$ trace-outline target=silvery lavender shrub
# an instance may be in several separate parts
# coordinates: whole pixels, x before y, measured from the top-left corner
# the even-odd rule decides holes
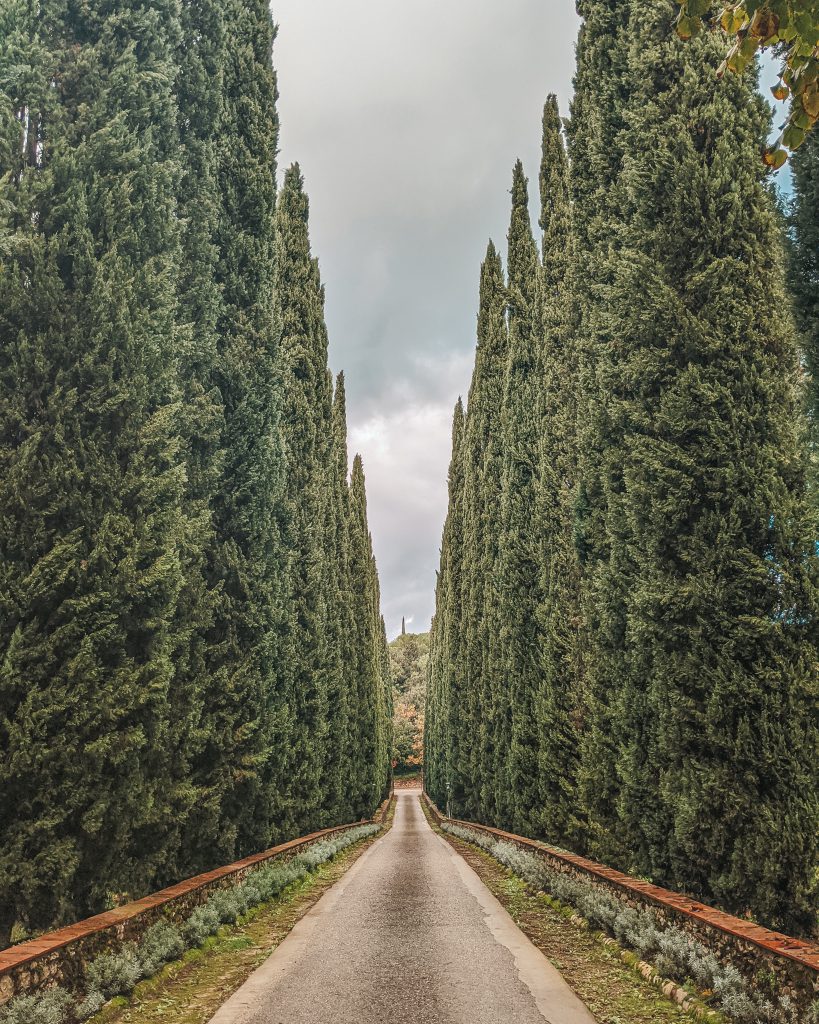
[[[88,992],[85,998],[80,1002],[75,1011],[78,1020],[84,1021],[92,1017],[102,1009],[105,1004],[106,1000],[102,993],[96,990],[93,990]]]
[[[180,930],[168,921],[159,921],[147,930],[138,948],[138,957],[141,967],[142,977],[149,977],[156,973],[162,965],[181,956],[185,948],[185,944]]]
[[[55,988],[43,993],[31,996],[23,996],[15,999],[0,1010],[0,1024],[62,1024],[69,1019],[73,1002],[71,995],[63,989]]]
[[[309,870],[313,870],[321,864],[333,859],[340,851],[358,841],[375,834],[380,830],[380,825],[368,824],[356,827],[338,835],[327,839],[318,841],[299,854],[296,859],[305,865]]]
[[[221,923],[215,907],[209,901],[194,910],[182,926],[182,934],[188,946],[199,946],[210,935],[217,931]]]
[[[86,970],[86,983],[88,991],[97,991],[109,999],[117,995],[130,993],[143,975],[142,968],[135,943],[126,943],[119,951],[101,955],[89,964]]]
[[[492,836],[457,825],[443,824],[444,830],[481,848],[531,885],[542,890],[561,902],[573,907],[591,924],[611,934],[621,943],[637,951],[642,959],[653,961],[659,973],[681,982],[691,979],[702,989],[713,990],[720,1010],[738,1024],[804,1024],[788,997],[781,997],[774,1003],[750,991],[743,975],[732,965],[725,966],[706,946],[677,928],[664,925],[650,909],[631,908],[592,882],[584,882],[550,867],[544,859]],[[809,1011],[809,1024],[819,1024],[819,1008]]]

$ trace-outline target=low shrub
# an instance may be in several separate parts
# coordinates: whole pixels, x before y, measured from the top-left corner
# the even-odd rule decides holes
[[[445,823],[441,826],[445,831],[481,848],[533,887],[572,907],[593,926],[605,931],[623,945],[637,952],[642,960],[651,960],[660,974],[682,984],[691,980],[700,990],[714,991],[714,1001],[721,1012],[738,1024],[806,1024],[787,996],[774,1001],[751,991],[745,977],[732,965],[725,965],[704,945],[681,930],[663,923],[651,910],[631,908],[590,881],[586,882],[554,869],[541,857],[485,833],[458,825]],[[812,1024],[819,1024],[819,1004],[815,1004],[807,1019]]]
[[[119,994],[129,994],[137,983],[144,976],[142,963],[137,946],[130,942],[117,952],[98,956],[86,969],[86,983],[88,992],[99,992],[107,999]]]
[[[156,973],[163,964],[176,959],[181,956],[186,947],[181,931],[168,921],[160,921],[151,927],[145,934],[139,948],[142,976],[148,977]]]
[[[317,841],[285,863],[272,862],[252,872],[245,881],[216,892],[202,905],[194,909],[183,924],[178,927],[167,921],[159,921],[148,929],[139,944],[127,943],[115,952],[100,955],[86,967],[84,997],[75,997],[60,987],[32,996],[17,997],[0,1010],[0,1024],[76,1024],[93,1016],[113,997],[130,993],[139,981],[152,976],[166,963],[179,958],[186,949],[200,945],[223,925],[233,924],[250,909],[273,899],[294,882],[302,879],[333,858],[342,850],[380,831],[380,825],[364,824],[324,840]]]
[[[16,999],[5,1009],[2,1019],[3,1024],[61,1024],[68,1019],[74,1001],[68,992],[59,988],[33,996],[26,996]]]

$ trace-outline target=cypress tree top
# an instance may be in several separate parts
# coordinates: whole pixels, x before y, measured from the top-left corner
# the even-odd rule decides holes
[[[546,297],[563,283],[571,258],[572,230],[569,191],[568,160],[561,130],[562,126],[556,96],[550,94],[544,106],[542,125],[542,150],[539,181],[540,189],[541,211],[539,223],[542,233],[543,284]]]
[[[511,306],[514,311],[522,312],[524,307],[531,307],[534,301],[537,284],[537,275],[533,272],[537,261],[536,250],[532,234],[529,209],[528,184],[521,161],[517,160],[513,171],[512,198],[512,210],[508,238],[508,274]]]

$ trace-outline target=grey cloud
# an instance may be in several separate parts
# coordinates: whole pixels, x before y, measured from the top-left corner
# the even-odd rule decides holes
[[[424,629],[432,613],[440,536],[445,512],[451,410],[457,395],[467,393],[474,345],[479,265],[490,234],[503,249],[507,225],[512,164],[521,156],[534,186],[539,156],[540,112],[547,92],[557,92],[564,112],[568,111],[577,21],[571,0],[303,0],[278,0],[272,11],[280,30],[274,57],[281,91],[282,166],[299,159],[311,199],[311,231],[326,287],[332,366],[346,370],[352,448],[365,459],[371,520],[388,631],[397,634],[402,614],[413,618],[413,628]]]

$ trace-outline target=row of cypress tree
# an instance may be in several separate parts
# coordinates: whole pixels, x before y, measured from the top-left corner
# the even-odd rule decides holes
[[[388,786],[390,693],[387,651],[359,457],[348,479],[344,380],[329,376],[322,288],[308,238],[308,205],[298,167],[289,170],[276,196],[277,92],[271,57],[274,32],[267,0],[111,0],[82,3],[11,0],[0,11],[0,801],[0,947],[16,925],[36,930],[102,909],[120,894],[134,895],[319,827],[370,815]]]
[[[710,32],[683,44],[672,30],[676,7],[670,0],[584,0],[567,153],[554,97],[544,107],[539,248],[532,235],[524,170],[514,167],[506,275],[491,243],[482,267],[475,366],[466,413],[457,403],[431,652],[425,744],[425,786],[451,813],[545,839],[781,927],[806,930],[815,923],[819,802],[817,709],[817,518],[811,506],[804,382],[786,288],[784,235],[760,156],[770,112],[757,93],[755,73],[714,80],[722,43]],[[804,197],[794,231],[803,261],[803,326],[812,319],[811,369],[815,369],[816,311],[815,150],[806,148],[798,180]]]

